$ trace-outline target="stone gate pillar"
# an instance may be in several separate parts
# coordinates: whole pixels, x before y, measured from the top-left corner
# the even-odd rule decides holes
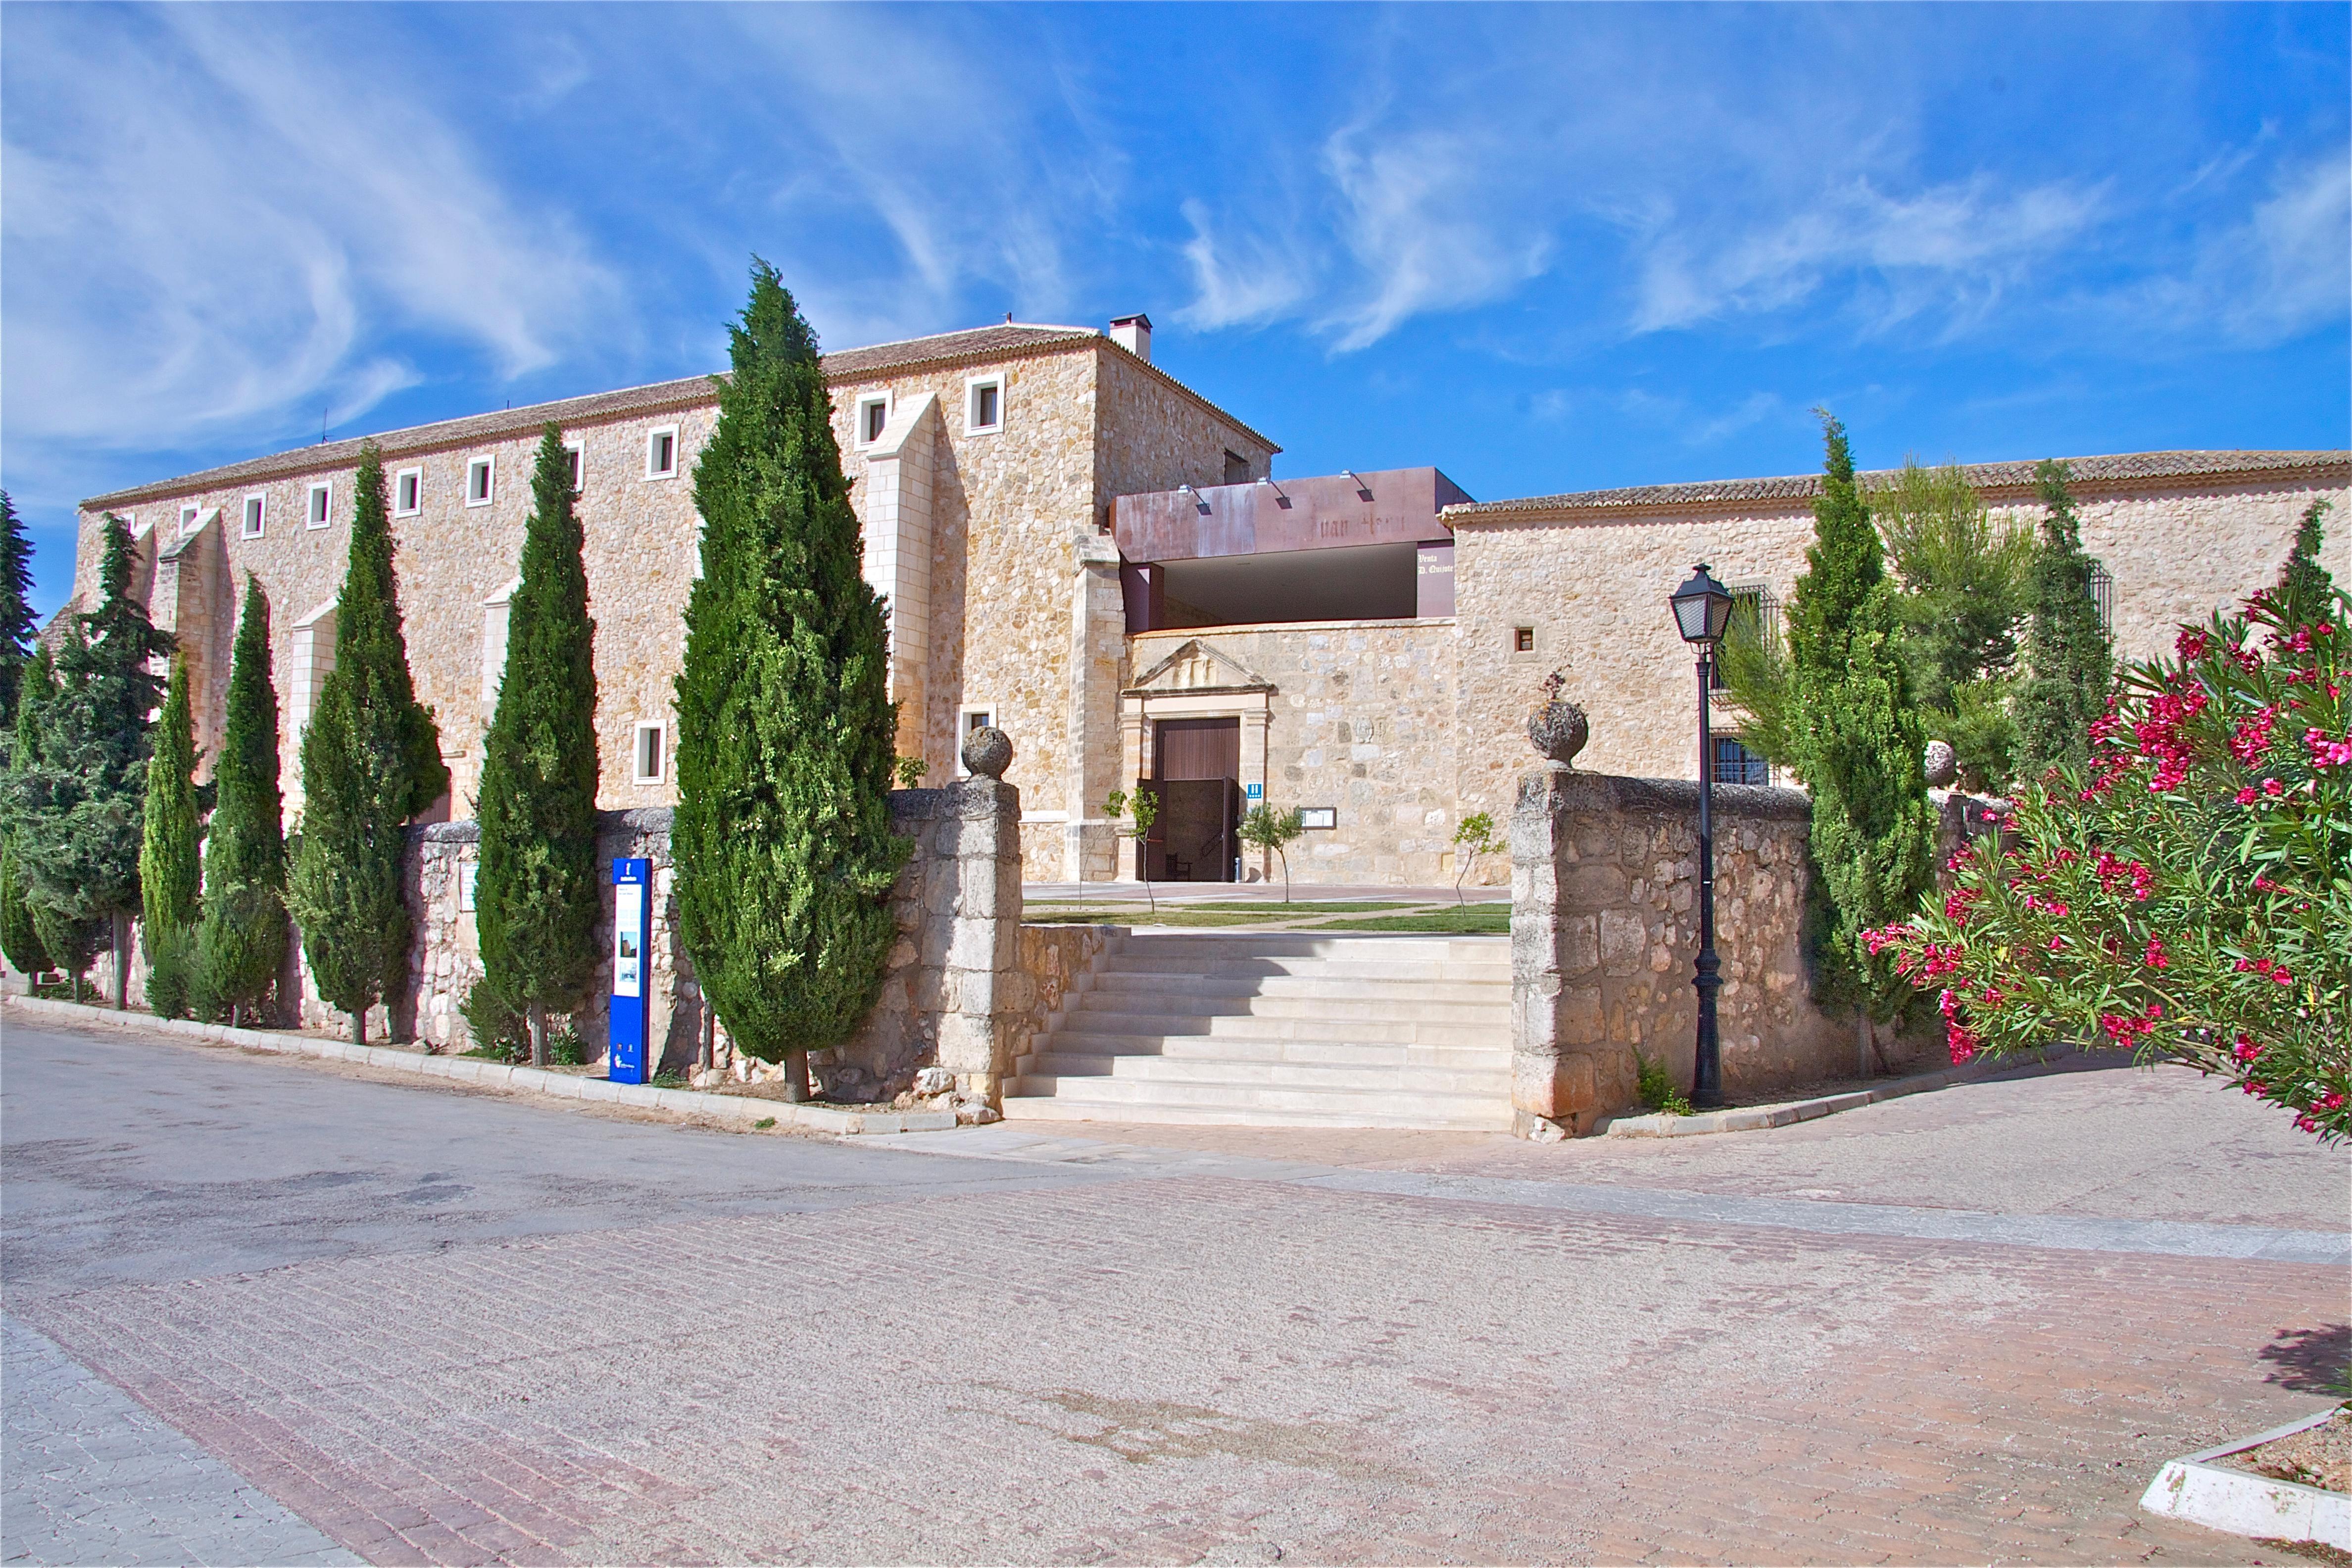
[[[991,728],[975,731],[963,743],[962,759],[971,776],[944,788],[946,816],[934,829],[934,850],[949,863],[935,881],[926,925],[945,926],[937,1065],[954,1074],[959,1091],[1001,1107],[1003,1078],[1010,1072],[1013,1026],[1028,1005],[1018,964],[1018,942],[1023,905],[1020,791],[1002,779],[1013,750],[1003,731]]]

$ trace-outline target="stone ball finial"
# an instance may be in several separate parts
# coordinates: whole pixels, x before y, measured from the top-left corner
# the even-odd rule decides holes
[[[966,770],[974,776],[1001,779],[1013,754],[1013,746],[1005,732],[992,725],[972,730],[964,739],[961,749],[961,760]]]
[[[1587,743],[1590,734],[1589,719],[1584,710],[1577,704],[1553,694],[1531,713],[1527,722],[1527,731],[1530,743],[1543,757],[1568,765]]]
[[[1924,752],[1924,765],[1927,784],[1936,788],[1948,788],[1954,784],[1958,775],[1956,749],[1948,742],[1940,739],[1928,742]]]

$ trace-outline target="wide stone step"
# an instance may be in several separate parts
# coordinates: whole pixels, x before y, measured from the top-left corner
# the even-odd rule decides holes
[[[1206,997],[1252,996],[1374,1000],[1390,999],[1408,1004],[1439,1002],[1486,1003],[1508,1007],[1510,997],[1509,983],[1457,979],[1426,980],[1342,976],[1237,973],[1223,970],[1185,974],[1168,972],[1132,973],[1115,969],[1096,972],[1086,995],[1103,996],[1177,994]]]
[[[1393,936],[1371,934],[1342,936],[1236,931],[1154,931],[1128,935],[1117,951],[1115,957],[1145,956],[1255,960],[1310,958],[1361,963],[1433,962],[1507,963],[1509,950],[1507,937]]]
[[[1164,1042],[1212,1050],[1217,1042],[1255,1041],[1316,1050],[1339,1048],[1397,1051],[1490,1050],[1508,1054],[1509,1032],[1504,1026],[1433,1024],[1391,1020],[1333,1020],[1311,1018],[1274,1018],[1235,1015],[1209,1018],[1206,1029],[1169,1031],[1153,1022],[1146,1026],[1114,1029],[1102,1026],[1104,1015],[1077,1015],[1065,1021],[1062,1026],[1033,1039],[1033,1048],[1045,1049],[1045,1039],[1064,1040]]]
[[[1407,1092],[1418,1095],[1509,1096],[1510,1076],[1507,1061],[1477,1068],[1445,1068],[1414,1064],[1354,1065],[1141,1054],[1104,1056],[1066,1053],[1060,1049],[1024,1061],[1013,1092],[1029,1093],[1028,1085],[1064,1084],[1074,1079],[1108,1077],[1171,1083]]]
[[[1195,1098],[1179,1085],[1150,1085],[1150,1098],[1082,1096],[1076,1092],[1049,1095],[1008,1095],[1003,1102],[1007,1121],[1120,1121],[1143,1124],[1291,1127],[1387,1127],[1425,1130],[1508,1132],[1512,1121],[1509,1100],[1473,1096],[1383,1096],[1353,1091],[1320,1097],[1289,1090],[1282,1103]],[[1106,1085],[1115,1080],[1087,1079],[1071,1081]]]
[[[1295,1017],[1330,1020],[1396,1021],[1508,1027],[1510,1012],[1507,997],[1476,1001],[1423,1000],[1407,997],[1298,997],[1252,995],[1227,996],[1178,993],[1106,992],[1091,989],[1078,994],[1064,1016],[1070,1026],[1108,1029],[1104,1018],[1167,1019],[1169,1032],[1200,1032],[1208,1019],[1220,1016]],[[1152,1032],[1150,1028],[1122,1028],[1118,1032]]]
[[[1097,959],[1094,973],[1192,974],[1206,973],[1260,975],[1294,975],[1350,980],[1397,981],[1468,981],[1509,984],[1511,971],[1507,952],[1488,960],[1449,959],[1433,960],[1356,958],[1337,959],[1305,956],[1260,955],[1211,959],[1149,951],[1139,953],[1121,952]]]

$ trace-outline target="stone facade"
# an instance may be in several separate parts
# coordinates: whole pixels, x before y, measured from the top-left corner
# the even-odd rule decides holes
[[[1293,848],[1294,877],[1309,884],[1433,885],[1454,878],[1454,829],[1470,814],[1511,811],[1523,720],[1555,669],[1593,721],[1586,766],[1631,776],[1693,775],[1695,666],[1669,625],[1664,597],[1700,558],[1726,583],[1790,597],[1811,539],[1814,475],[1448,505],[1452,616],[1129,631],[1118,544],[1107,531],[1113,500],[1270,478],[1274,445],[1109,338],[1087,329],[1004,325],[828,355],[836,435],[866,535],[867,577],[890,603],[901,755],[922,758],[934,785],[957,777],[960,736],[981,718],[1024,736],[1008,779],[1026,803],[1020,874],[1033,883],[1133,877],[1134,856],[1101,807],[1150,769],[1155,723],[1181,716],[1241,720],[1241,778],[1274,804],[1333,807],[1337,823]],[[552,419],[580,448],[591,609],[596,621],[602,808],[630,811],[672,804],[673,694],[697,553],[691,470],[716,419],[712,383],[696,377],[383,436],[406,630],[419,696],[436,710],[455,795],[435,816],[468,817],[504,655],[506,617],[541,426]],[[79,584],[92,590],[101,510],[131,516],[142,535],[141,589],[192,661],[199,746],[215,753],[236,600],[249,572],[271,599],[289,813],[299,811],[299,731],[333,656],[357,442],[339,442],[99,498],[84,506]],[[2352,454],[2184,451],[2074,460],[2084,546],[2107,565],[2119,649],[2140,658],[2167,647],[2173,629],[2269,582],[2307,502],[2336,503],[2324,561],[2352,583]],[[2040,514],[2027,463],[1970,468],[1990,504],[2029,523]],[[659,730],[658,767],[639,769],[644,726]],[[312,488],[324,485],[325,522],[310,526]],[[487,465],[488,495],[474,494],[467,476]],[[1477,867],[1475,881],[1500,881],[1500,863]]]
[[[1635,1104],[1636,1051],[1663,1061],[1679,1083],[1692,1080],[1696,1013],[1693,976],[1697,950],[1696,784],[1594,774],[1548,761],[1520,773],[1510,830],[1513,885],[1514,1100],[1519,1131],[1589,1132],[1597,1119]],[[1726,1092],[1745,1095],[1855,1068],[1854,1026],[1825,1016],[1811,1002],[1802,951],[1810,802],[1797,791],[1726,784],[1714,794],[1720,1061]],[[1895,1054],[1917,1051],[1913,1042],[1881,1047]]]
[[[1264,474],[1276,448],[1264,437],[1101,335],[1086,329],[1006,326],[826,356],[843,461],[861,518],[877,510],[868,458],[887,461],[890,530],[867,536],[867,574],[884,593],[919,586],[898,637],[924,654],[919,666],[894,668],[894,695],[906,699],[902,753],[924,758],[935,783],[953,777],[961,716],[979,710],[1024,737],[1012,783],[1027,787],[1045,823],[1073,822],[1073,729],[1101,737],[1090,765],[1081,747],[1078,778],[1108,777],[1116,724],[1119,616],[1114,552],[1106,595],[1098,539],[1117,489],[1222,481],[1230,451]],[[717,421],[713,383],[699,377],[383,435],[402,609],[418,698],[435,709],[454,790],[444,816],[468,816],[504,654],[505,595],[515,578],[541,429],[552,421],[581,451],[580,512],[596,641],[601,808],[619,810],[672,805],[673,686],[683,658],[683,611],[698,564],[692,469]],[[273,664],[285,701],[281,752],[290,813],[299,809],[299,731],[333,653],[332,606],[345,571],[358,441],[339,441],[93,499],[82,507],[76,598],[94,595],[103,512],[124,516],[142,540],[142,573],[156,619],[185,637],[197,682],[199,744],[216,739],[237,605],[247,574],[258,577],[273,608]],[[926,424],[919,440],[866,441],[858,421],[868,400]],[[1071,853],[1059,832],[1034,836],[1034,874],[1059,878]],[[661,769],[640,777],[635,735],[643,723],[662,726]],[[970,428],[976,382],[997,386],[999,426]],[[325,486],[324,523],[310,526],[312,488]],[[477,499],[468,476],[487,463],[489,495]],[[258,532],[247,535],[247,502],[258,503]]]
[[[1508,809],[1520,754],[1514,737],[1552,669],[1567,671],[1566,695],[1591,713],[1593,740],[1585,765],[1623,774],[1693,777],[1696,762],[1696,668],[1688,649],[1674,635],[1665,599],[1701,559],[1729,586],[1763,585],[1786,603],[1812,542],[1811,480],[1798,479],[1670,487],[1452,508],[1461,679],[1456,714],[1460,811]],[[2273,579],[2302,511],[2315,498],[2335,503],[2323,560],[2340,583],[2352,582],[2352,458],[2344,454],[2221,454],[2081,459],[2074,485],[2085,551],[2104,562],[2115,583],[2114,625],[2121,656],[2145,658],[2169,647],[2174,626],[2237,602]],[[1971,476],[1995,510],[2033,524],[2042,514],[2023,464],[1985,465]],[[2164,468],[2150,458],[2210,458],[2210,471],[2168,479],[2102,468]],[[1518,629],[1531,630],[1535,647],[1517,652]],[[2267,473],[2234,471],[2228,458]]]

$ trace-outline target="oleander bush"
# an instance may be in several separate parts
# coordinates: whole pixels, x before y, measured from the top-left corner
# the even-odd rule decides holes
[[[1952,857],[1949,891],[1918,919],[1871,933],[1909,979],[1937,991],[1954,1061],[2038,1048],[2062,1038],[2131,1049],[2141,1062],[2182,1061],[2292,1113],[2299,1129],[2334,1143],[2352,1129],[2352,601],[2333,587],[2299,584],[2258,593],[2239,610],[2179,632],[2172,658],[2127,666],[2116,698],[2092,728],[2087,773],[2063,767],[2020,793],[1998,838],[1983,838]]]

